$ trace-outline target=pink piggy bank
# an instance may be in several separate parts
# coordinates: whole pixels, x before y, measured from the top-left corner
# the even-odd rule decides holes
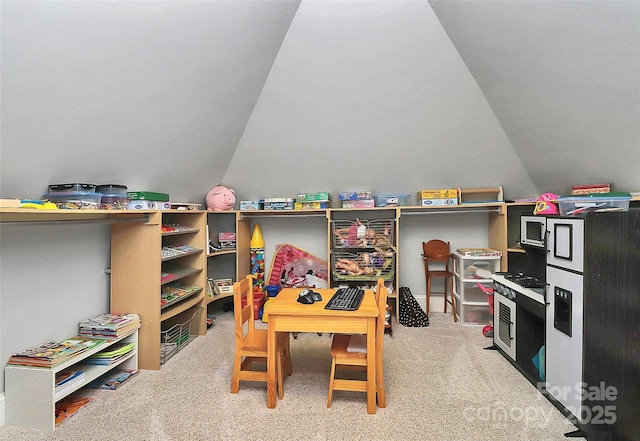
[[[236,199],[234,190],[223,185],[219,185],[212,188],[206,195],[206,204],[209,211],[226,211],[233,210]]]

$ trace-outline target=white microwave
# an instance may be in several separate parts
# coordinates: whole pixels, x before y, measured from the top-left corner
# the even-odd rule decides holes
[[[521,216],[521,227],[520,231],[521,235],[521,244],[528,245],[540,248],[545,248],[546,230],[546,218],[543,216],[531,216],[527,215],[525,216]]]

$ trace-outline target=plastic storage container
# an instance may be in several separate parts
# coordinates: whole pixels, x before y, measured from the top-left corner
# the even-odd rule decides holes
[[[266,297],[264,293],[253,293],[254,320],[258,320],[260,317],[259,311],[263,306],[266,300]],[[246,307],[247,303],[247,299],[243,297],[242,302],[242,307]]]
[[[113,210],[123,210],[127,208],[128,201],[125,193],[123,194],[102,194],[100,205],[100,209]]]
[[[42,197],[54,203],[61,209],[100,209],[102,194],[93,192],[61,192],[59,193],[52,193],[46,194]]]
[[[409,195],[374,195],[375,206],[379,207],[390,206],[399,206],[408,205]]]
[[[564,216],[576,216],[585,215],[589,212],[598,211],[628,211],[631,196],[609,196],[605,197],[597,196],[590,197],[584,196],[578,197],[562,197],[557,200],[559,206],[560,214]]]
[[[457,302],[456,306],[456,310],[463,325],[486,325],[492,322],[493,318],[488,305],[484,306],[476,305],[467,305]]]

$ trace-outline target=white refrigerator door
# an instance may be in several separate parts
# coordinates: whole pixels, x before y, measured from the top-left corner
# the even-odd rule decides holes
[[[582,367],[583,323],[583,280],[582,275],[561,270],[547,266],[546,276],[548,285],[547,298],[546,337],[546,383],[547,391],[559,401],[580,421],[581,412],[581,383],[583,380]],[[571,336],[557,329],[554,324],[555,310],[555,296],[556,288],[571,292],[572,299],[570,312],[571,322]]]

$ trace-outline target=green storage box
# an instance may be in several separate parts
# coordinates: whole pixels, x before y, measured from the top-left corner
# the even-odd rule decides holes
[[[128,199],[133,200],[147,200],[152,201],[165,202],[169,201],[169,194],[153,192],[143,191],[136,191],[134,192],[127,192]]]

